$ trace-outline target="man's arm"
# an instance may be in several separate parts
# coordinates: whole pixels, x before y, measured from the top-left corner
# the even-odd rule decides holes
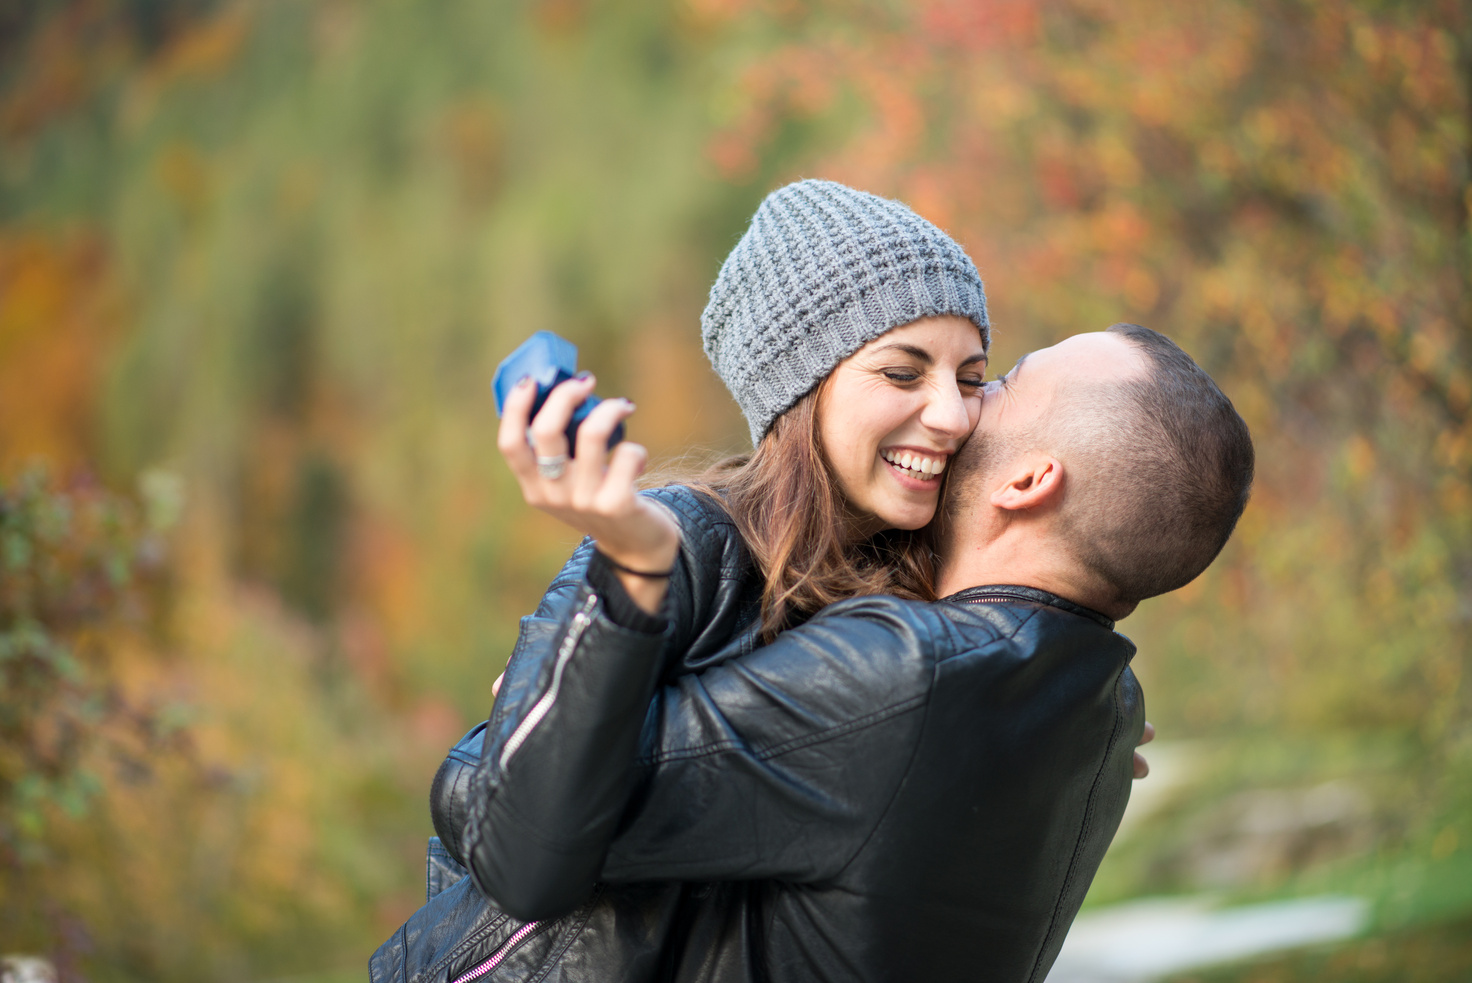
[[[946,644],[950,625],[920,605],[877,596],[842,602],[753,653],[658,690],[644,732],[635,788],[601,874],[607,881],[777,879],[812,883],[835,875],[853,859],[882,818],[909,765],[928,706],[937,648]]]
[[[841,870],[877,824],[902,775],[923,714],[931,673],[930,641],[946,629],[921,630],[920,622],[943,621],[921,607],[882,597],[845,602],[766,647],[654,692],[648,661],[657,641],[612,624],[599,593],[587,586],[582,628],[561,638],[556,699],[522,716],[518,729],[494,727],[472,790],[472,820],[465,836],[467,860],[481,888],[519,918],[537,918],[564,911],[585,897],[597,880],[732,879],[763,877],[817,879]],[[600,807],[595,818],[588,811],[590,788]],[[633,781],[643,731],[637,790]]]

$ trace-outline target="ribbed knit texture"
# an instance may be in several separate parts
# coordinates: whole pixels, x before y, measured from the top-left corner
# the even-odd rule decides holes
[[[737,401],[749,425],[753,446],[761,440],[774,420],[815,387],[844,359],[888,330],[928,316],[949,314],[969,318],[978,328],[984,346],[989,344],[989,324],[983,283],[972,261],[952,238],[903,204],[828,181],[803,180],[770,193],[759,207],[750,226],[723,265],[701,318],[705,353]]]

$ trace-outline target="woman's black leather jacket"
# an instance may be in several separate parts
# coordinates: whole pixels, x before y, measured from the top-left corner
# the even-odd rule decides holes
[[[561,918],[526,921],[512,917],[484,897],[466,877],[460,846],[468,813],[469,782],[481,760],[487,721],[476,726],[452,748],[430,787],[430,812],[437,836],[430,841],[427,858],[427,904],[376,953],[369,967],[373,981],[453,980],[457,970],[483,962],[529,924],[533,928],[484,980],[640,980],[670,977],[658,967],[681,948],[671,938],[695,940],[701,928],[682,916],[691,898],[706,901],[732,887],[668,883],[603,887]],[[730,516],[707,495],[677,484],[644,492],[669,511],[681,529],[682,546],[663,611],[666,620],[659,658],[664,683],[751,651],[756,643],[763,583]],[[533,615],[523,618],[493,719],[513,700],[512,693],[542,683],[554,638],[571,623],[594,549],[585,539],[553,581]],[[625,610],[625,621],[638,616]]]
[[[732,519],[708,495],[673,484],[643,493],[668,511],[680,527],[682,544],[662,612],[665,622],[658,659],[663,684],[751,651],[756,646],[763,582]],[[469,782],[481,757],[483,737],[487,724],[506,719],[513,707],[526,705],[525,693],[537,688],[550,656],[552,639],[572,623],[594,549],[590,539],[582,542],[548,588],[535,613],[522,619],[517,643],[508,662],[502,693],[490,720],[473,728],[450,752],[431,783],[430,810],[436,832],[449,858],[460,864]],[[631,608],[620,613],[624,622],[639,620],[640,612]]]
[[[568,615],[517,650],[465,802],[437,804],[461,816],[461,849],[481,890],[466,878],[438,895],[374,956],[374,979],[801,981],[805,980],[1042,980],[1123,812],[1144,708],[1128,664],[1134,648],[1101,616],[1041,591],[1005,586],[972,589],[933,605],[870,597],[836,604],[767,647],[714,658],[707,670],[663,681],[667,637],[618,624],[616,580],[599,589],[595,570],[573,590]]]

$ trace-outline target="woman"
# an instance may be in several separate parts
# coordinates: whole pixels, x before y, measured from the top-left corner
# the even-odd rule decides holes
[[[932,553],[925,528],[936,512],[945,466],[976,424],[989,337],[983,286],[974,266],[955,241],[902,205],[829,182],[803,181],[769,194],[722,269],[701,322],[706,352],[744,411],[756,451],[720,464],[695,484],[635,493],[646,458],[643,448],[627,442],[604,454],[608,434],[635,410],[626,400],[606,400],[581,424],[575,456],[563,435],[571,413],[595,388],[593,378],[571,380],[554,390],[535,419],[528,419],[535,390],[522,384],[506,400],[498,442],[528,501],[589,536],[553,583],[536,614],[525,620],[491,719],[460,742],[436,777],[431,803],[439,838],[456,864],[441,866],[450,883],[466,858],[473,862],[483,788],[470,788],[487,727],[502,767],[556,705],[559,671],[549,649],[570,635],[587,580],[615,575],[643,612],[662,610],[670,622],[659,670],[669,676],[698,670],[795,624],[833,600],[879,592],[932,599]],[[557,784],[580,792],[562,811],[588,810],[592,825],[618,818],[593,816],[621,778],[600,773]],[[545,899],[531,909],[491,884],[482,884],[506,909],[529,917],[582,899]]]

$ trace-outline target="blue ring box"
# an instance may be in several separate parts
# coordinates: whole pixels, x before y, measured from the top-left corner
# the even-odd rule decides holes
[[[533,418],[540,411],[550,392],[555,386],[574,377],[576,371],[577,347],[550,331],[537,331],[499,364],[492,382],[498,416],[503,413],[506,398],[517,382],[526,377],[532,378],[538,388],[532,411]],[[601,401],[600,397],[590,395],[573,413],[566,432],[570,456],[575,456],[577,430],[583,421]],[[625,437],[624,425],[620,423],[611,434],[608,445],[610,449]]]

